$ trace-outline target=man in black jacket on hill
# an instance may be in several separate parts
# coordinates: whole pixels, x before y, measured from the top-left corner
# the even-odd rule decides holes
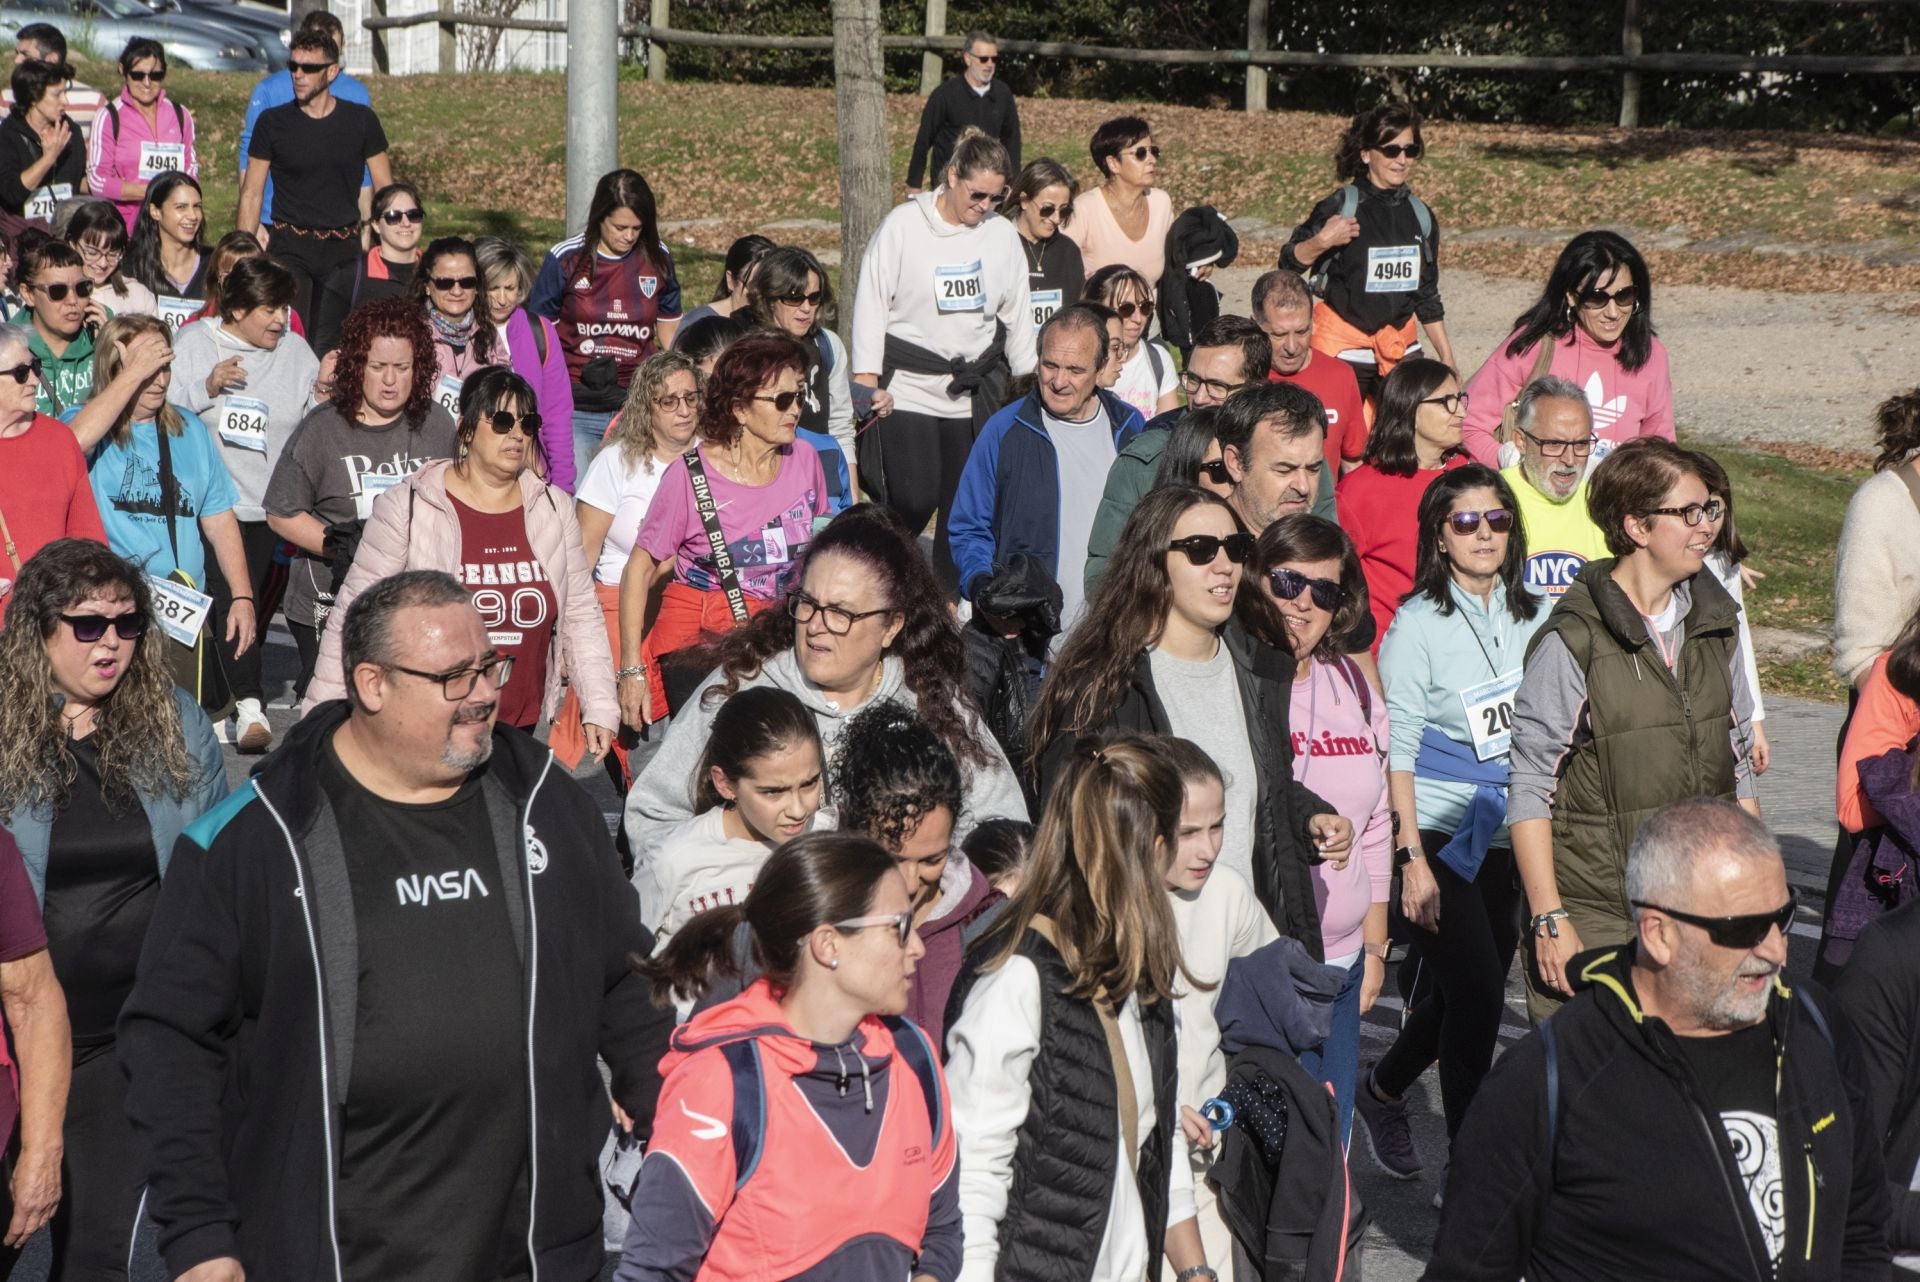
[[[1455,1141],[1439,1234],[1424,1282],[1585,1282],[1606,1279],[1686,1279],[1690,1282],[1863,1282],[1890,1278],[1887,1192],[1861,1055],[1836,1002],[1809,984],[1789,990],[1782,977],[1794,907],[1777,844],[1761,824],[1730,803],[1698,799],[1674,804],[1650,817],[1633,840],[1626,877],[1638,933],[1634,943],[1585,953],[1572,962],[1577,996],[1495,1065]]]
[[[920,193],[924,182],[937,187],[942,180],[956,140],[969,125],[1004,144],[1016,174],[1021,166],[1021,143],[1017,104],[1009,85],[995,77],[998,59],[996,39],[984,30],[970,32],[963,51],[964,73],[941,84],[928,97],[911,155],[906,185],[908,197]]]

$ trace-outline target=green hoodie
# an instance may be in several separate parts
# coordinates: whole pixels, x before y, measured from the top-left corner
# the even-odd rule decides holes
[[[57,417],[67,408],[83,403],[92,397],[95,348],[93,334],[85,327],[68,343],[64,354],[55,356],[37,327],[32,327],[30,316],[27,322],[32,330],[29,345],[30,354],[39,359],[43,367],[36,407],[41,413]]]

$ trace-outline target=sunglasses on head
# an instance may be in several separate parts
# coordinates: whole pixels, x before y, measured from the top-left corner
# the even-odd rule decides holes
[[[43,368],[42,361],[37,357],[33,357],[27,363],[0,370],[0,376],[10,377],[18,384],[25,385],[30,377],[37,378],[42,376]]]
[[[1197,475],[1215,484],[1226,485],[1232,481],[1226,465],[1223,459],[1215,459],[1198,464]]]
[[[1749,950],[1764,942],[1775,927],[1785,935],[1792,925],[1797,909],[1797,891],[1790,889],[1787,902],[1780,908],[1770,912],[1732,916],[1708,917],[1675,910],[1648,901],[1632,900],[1632,906],[1659,912],[1673,919],[1706,930],[1712,943],[1723,948]]]
[[[148,82],[161,83],[166,79],[167,71],[163,68],[151,71],[131,70],[125,73],[128,80],[132,82]]]
[[[1229,562],[1244,565],[1254,554],[1258,543],[1251,534],[1237,532],[1224,537],[1209,535],[1194,535],[1171,541],[1167,550],[1183,552],[1193,566],[1209,566],[1223,550]]]
[[[482,419],[496,434],[507,435],[518,425],[526,436],[533,437],[540,431],[543,420],[537,412],[531,412],[518,416],[507,410],[496,410]]]
[[[1313,604],[1319,608],[1330,613],[1336,610],[1345,600],[1345,591],[1339,583],[1325,579],[1311,578],[1295,570],[1278,566],[1270,568],[1267,576],[1270,593],[1278,600],[1296,601],[1303,591],[1310,591]]]
[[[1636,286],[1628,285],[1611,292],[1597,289],[1589,289],[1581,292],[1578,297],[1579,306],[1583,310],[1596,312],[1605,310],[1610,303],[1622,311],[1631,312],[1638,308],[1638,292]]]
[[[421,224],[424,220],[424,211],[419,207],[407,209],[389,209],[382,212],[379,217],[390,226],[397,226],[403,223]]]
[[[62,282],[57,282],[46,284],[36,284],[30,287],[43,291],[50,301],[57,302],[65,300],[70,290],[80,299],[89,298],[94,291],[95,285],[89,280],[83,279],[72,285]]]
[[[60,615],[60,620],[68,625],[77,641],[87,644],[101,641],[110,625],[122,640],[138,640],[143,634],[148,623],[144,614],[135,612],[111,617],[99,615]]]
[[[780,296],[775,301],[785,305],[795,307],[806,306],[819,307],[824,299],[824,291],[818,290],[806,293],[799,293]]]
[[[289,66],[290,71],[310,75],[321,75],[334,64],[330,62],[319,62],[315,63],[300,61],[290,61]]]
[[[1141,145],[1131,149],[1130,153],[1135,161],[1144,162],[1150,156],[1157,160],[1161,154],[1161,148],[1157,145]]]
[[[478,276],[463,276],[461,277],[436,277],[430,278],[430,282],[434,288],[442,291],[467,290],[472,290],[477,288],[480,282]]]
[[[771,395],[754,395],[753,400],[771,402],[779,413],[785,413],[792,409],[800,397],[800,393],[796,391],[785,391],[780,393]]]
[[[1387,143],[1371,149],[1387,159],[1398,159],[1403,155],[1410,159],[1417,159],[1422,156],[1424,148],[1422,143],[1405,144]]]
[[[1506,534],[1512,527],[1514,513],[1504,508],[1493,508],[1483,512],[1465,511],[1448,514],[1447,521],[1454,532],[1461,535],[1470,535],[1479,529],[1483,516],[1489,529],[1496,534]]]
[[[1130,319],[1137,314],[1150,317],[1152,309],[1152,301],[1144,302],[1127,302],[1116,305],[1112,310],[1123,320]]]

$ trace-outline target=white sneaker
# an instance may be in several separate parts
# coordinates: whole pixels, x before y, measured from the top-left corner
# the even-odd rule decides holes
[[[233,719],[235,724],[233,742],[240,753],[248,755],[264,754],[271,745],[273,733],[258,700],[249,698],[238,701]]]

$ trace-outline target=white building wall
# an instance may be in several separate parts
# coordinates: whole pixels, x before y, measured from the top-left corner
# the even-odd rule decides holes
[[[566,40],[564,32],[506,32],[502,38],[494,69],[541,71],[564,70],[566,63]],[[444,69],[439,64],[439,28],[435,23],[386,32],[390,70],[397,75],[439,72]],[[348,32],[344,63],[349,72],[363,76],[373,72],[372,35],[361,26],[363,19],[375,13],[372,0],[333,0],[332,8]],[[513,17],[565,22],[567,0],[523,0]],[[388,17],[438,11],[437,0],[387,0]],[[473,70],[462,50],[460,70]],[[462,46],[473,28],[462,28]],[[596,0],[608,4],[615,0]]]

